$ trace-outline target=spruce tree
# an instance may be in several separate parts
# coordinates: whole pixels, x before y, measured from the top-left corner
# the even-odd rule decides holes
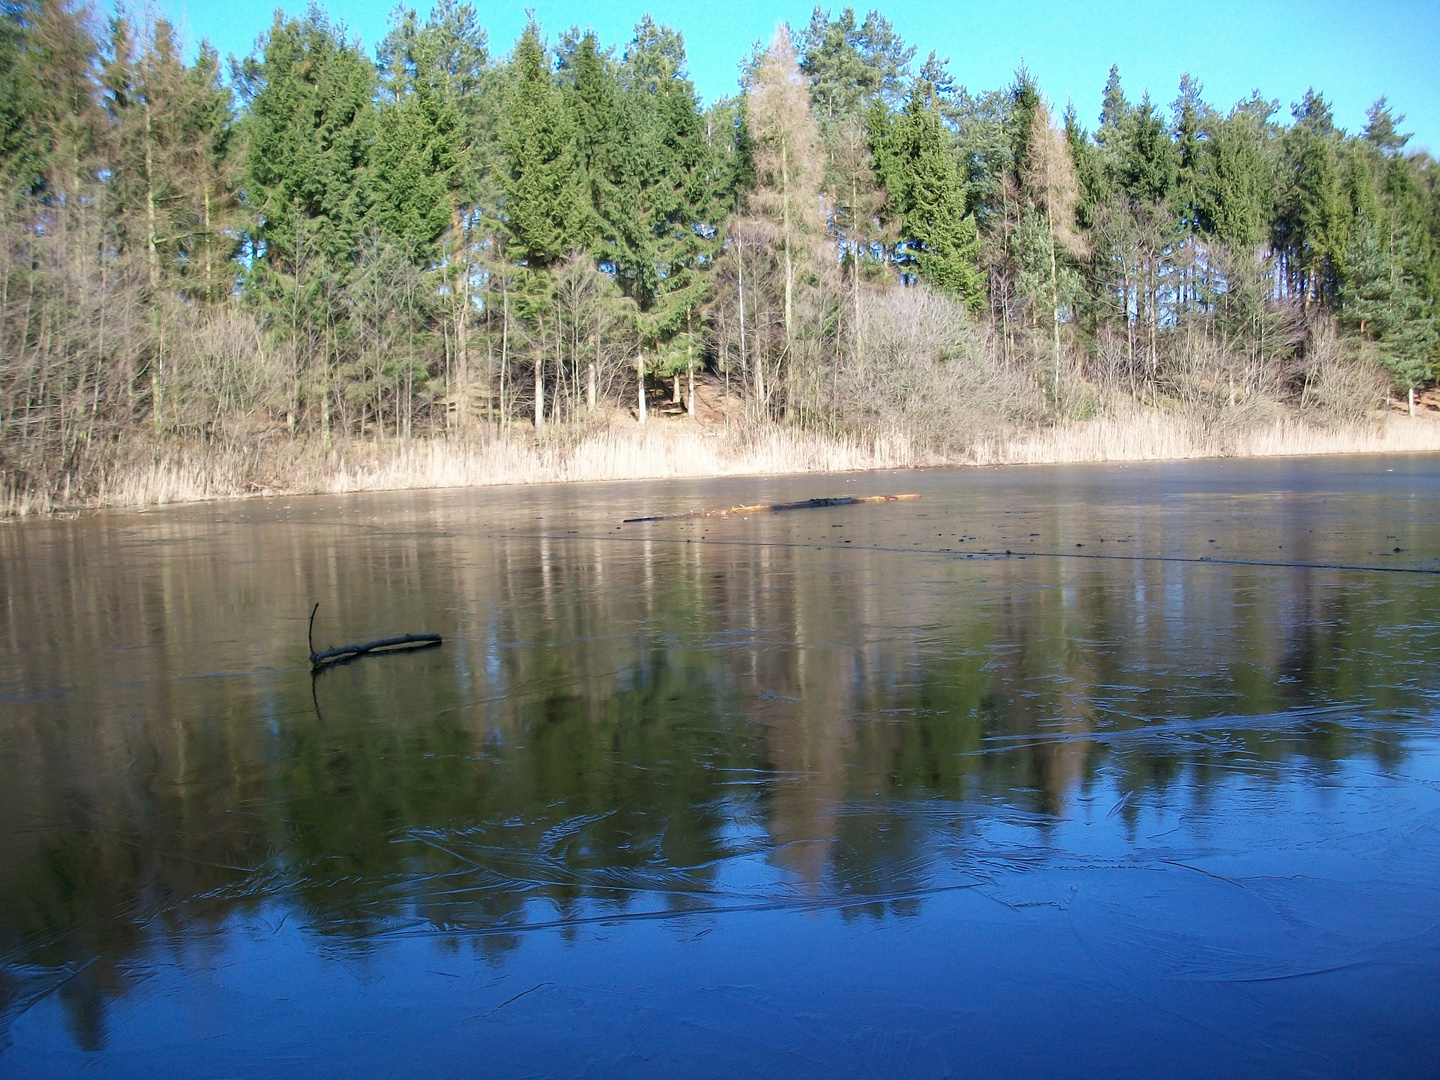
[[[616,191],[625,181],[622,164],[626,153],[621,141],[626,133],[619,112],[619,88],[613,66],[602,53],[596,35],[587,32],[578,42],[569,63],[572,82],[568,94],[568,103],[574,118],[579,166],[583,170],[586,186],[587,231],[593,253],[602,261],[613,261],[622,224],[619,220]]]
[[[888,109],[904,101],[907,70],[916,53],[878,12],[871,11],[862,22],[849,7],[833,20],[818,7],[798,41],[798,63],[809,84],[812,106],[826,157],[822,185],[834,207],[829,226],[853,277],[852,286],[857,286],[863,267],[883,245],[884,232],[876,227],[884,195],[874,168],[867,125],[870,109],[877,105]],[[943,63],[932,52],[923,76],[933,89],[943,80],[947,92],[954,89]]]
[[[246,200],[253,213],[251,295],[270,311],[288,341],[295,366],[288,413],[292,428],[304,403],[319,400],[321,437],[328,442],[332,425],[333,371],[345,325],[341,317],[340,294],[374,221],[370,154],[375,130],[375,66],[345,38],[345,31],[313,6],[304,19],[287,21],[279,14],[261,45],[261,56],[244,61],[238,85],[247,109],[242,125],[246,141]]]
[[[423,25],[413,11],[398,10],[393,27],[379,47],[381,134],[377,148],[377,183],[391,189],[380,193],[381,217],[392,237],[407,240],[411,260],[436,268],[443,284],[438,299],[449,329],[441,330],[449,408],[446,422],[467,426],[471,419],[471,325],[482,315],[473,295],[482,277],[478,266],[499,249],[497,206],[496,81],[489,63],[487,38],[472,6],[451,0],[438,0]],[[413,189],[388,181],[392,161],[422,174],[422,182]],[[419,128],[412,143],[400,136],[400,116],[390,111],[396,107],[411,110],[408,122]]]
[[[522,318],[535,319],[539,333],[534,350],[534,416],[537,429],[545,424],[546,360],[550,348],[545,323],[554,297],[549,269],[571,251],[585,246],[590,222],[573,120],[561,92],[550,75],[537,26],[532,19],[516,46],[511,80],[506,93],[502,143],[506,161],[503,210],[511,260],[519,259],[524,266],[519,293],[507,300]]]
[[[1267,111],[1260,115],[1257,110],[1236,107],[1225,119],[1215,121],[1204,147],[1205,165],[1200,172],[1200,219],[1205,230],[1242,252],[1251,252],[1267,239],[1276,178],[1267,151]]]
[[[504,185],[504,215],[515,253],[532,270],[543,270],[581,242],[586,218],[574,125],[561,95],[550,78],[535,22],[530,22],[516,47],[513,80],[506,97],[503,142],[508,172]]]
[[[168,311],[177,293],[203,300],[228,294],[235,275],[227,267],[235,245],[225,234],[236,210],[231,156],[229,95],[219,83],[217,59],[212,49],[203,45],[194,66],[184,65],[172,26],[162,20],[150,27],[142,48],[126,19],[112,19],[110,50],[100,76],[108,119],[109,177],[103,189],[117,255],[137,270],[145,282],[152,334],[147,349],[152,418],[157,429],[182,421],[175,409],[166,409],[167,384],[186,373],[169,371]]]
[[[35,12],[31,4],[14,3],[0,8],[0,189],[10,196],[22,196],[42,186],[48,158],[41,118],[47,106],[42,95],[39,73],[36,69],[36,51],[31,32]]]
[[[95,180],[107,138],[104,117],[98,105],[94,78],[97,44],[90,31],[89,9],[71,0],[23,0],[7,10],[7,18],[13,11],[12,48],[19,48],[12,76],[12,109],[25,109],[28,116],[10,118],[11,138],[24,165],[19,178],[27,194],[36,195],[53,207]]]
[[[375,131],[375,68],[366,56],[346,41],[344,28],[335,24],[316,7],[300,20],[277,18],[262,45],[262,58],[245,63],[240,86],[247,108],[244,124],[247,147],[246,199],[257,217],[256,236],[264,250],[263,261],[273,266],[292,266],[297,257],[297,243],[313,243],[337,273],[352,261],[372,221],[373,196],[370,154]]]
[[[1356,218],[1347,240],[1346,253],[1347,274],[1340,296],[1343,322],[1363,338],[1377,340],[1391,336],[1399,329],[1397,317],[1403,309],[1403,304],[1397,304],[1398,274],[1389,234],[1374,217],[1366,215]]]
[[[1102,97],[1102,108],[1099,119],[1100,127],[1097,137],[1102,145],[1107,144],[1117,136],[1130,111],[1130,106],[1124,95],[1118,65],[1111,65]]]
[[[1120,185],[1130,197],[1141,203],[1158,203],[1170,198],[1174,191],[1177,175],[1176,151],[1162,117],[1146,93],[1137,107],[1129,111],[1120,125],[1118,159]]]
[[[906,71],[917,50],[906,44],[884,17],[872,10],[861,23],[852,8],[847,8],[833,21],[817,6],[808,25],[795,42],[799,67],[807,79],[822,137],[828,140],[833,129],[861,125],[872,103],[879,102],[889,108],[902,103],[906,90]]]
[[[438,242],[452,223],[454,194],[460,182],[459,171],[464,148],[464,134],[457,100],[449,91],[446,57],[434,35],[420,33],[412,12],[403,16],[381,56],[388,61],[379,73],[386,93],[379,110],[372,162],[376,222],[421,265],[431,264],[439,258]]]
[[[1304,301],[1334,300],[1344,275],[1344,250],[1349,218],[1342,185],[1337,150],[1338,137],[1328,105],[1320,95],[1308,90],[1302,102],[1294,106],[1295,123],[1286,133],[1282,142],[1283,172],[1280,194],[1280,211],[1274,225],[1275,243],[1285,251],[1293,284]]]
[[[932,104],[926,83],[917,83],[905,110],[893,119],[878,111],[873,114],[871,135],[878,171],[889,197],[885,213],[897,223],[901,240],[896,260],[926,281],[955,296],[976,311],[984,306],[984,284],[978,264],[979,245],[974,217],[966,212],[965,190],[950,141]]]
[[[617,230],[617,275],[625,292],[637,303],[636,329],[656,352],[650,370],[677,378],[683,371],[692,378],[700,353],[698,313],[712,285],[711,275],[723,236],[720,230],[728,206],[723,174],[717,170],[695,89],[686,75],[683,38],[667,27],[657,26],[647,18],[640,23],[623,59],[624,99],[621,109],[625,158],[616,185],[623,227]]]
[[[1175,151],[1176,176],[1174,197],[1182,228],[1189,237],[1201,230],[1201,201],[1205,178],[1204,173],[1208,162],[1203,153],[1204,141],[1212,124],[1211,110],[1203,103],[1201,84],[1186,72],[1181,78],[1179,93],[1172,107],[1172,128]]]

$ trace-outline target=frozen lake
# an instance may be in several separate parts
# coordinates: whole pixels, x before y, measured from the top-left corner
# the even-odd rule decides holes
[[[1440,1036],[1440,458],[1416,456],[922,472],[272,499],[0,525],[0,1077],[482,1076],[487,1077],[1434,1076]],[[443,647],[310,673],[305,621],[317,600],[316,647],[415,631],[443,633]],[[621,519],[707,508],[893,492],[918,492],[918,501],[626,524]]]

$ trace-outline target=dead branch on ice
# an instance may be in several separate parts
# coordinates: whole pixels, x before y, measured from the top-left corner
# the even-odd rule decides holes
[[[442,635],[434,633],[409,634],[359,644],[336,647],[317,652],[313,643],[313,622],[319,606],[318,601],[312,609],[309,624],[308,642],[310,649],[310,661],[314,671],[372,653],[389,652],[437,646],[442,643]]]
[[[750,514],[874,503],[914,500],[921,497],[917,494],[899,494],[859,497],[842,497],[816,498],[790,503],[742,506],[715,510],[701,510],[671,514],[623,519],[622,523],[637,523],[698,517],[713,517]]]

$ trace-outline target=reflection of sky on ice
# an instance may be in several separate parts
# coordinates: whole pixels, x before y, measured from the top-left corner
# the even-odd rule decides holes
[[[916,902],[851,908],[786,902],[786,877],[754,851],[757,835],[737,827],[707,911],[660,920],[666,897],[637,893],[622,913],[602,903],[563,930],[520,930],[498,950],[481,934],[402,928],[359,941],[331,941],[305,929],[302,916],[278,902],[230,920],[215,934],[154,943],[107,1019],[106,1055],[118,1069],[191,1076],[243,1060],[246,1074],[302,1069],[309,1075],[442,1073],[483,1062],[488,1075],[558,1074],[722,1075],[748,1071],[804,1076],[1078,1073],[1195,1075],[1274,1068],[1331,1075],[1404,1075],[1437,1048],[1435,895],[1440,884],[1435,746],[1408,754],[1403,775],[1352,760],[1323,778],[1226,778],[1199,800],[1182,783],[1163,806],[1111,812],[1124,796],[1103,783],[1058,823],[990,818],[960,836],[934,832]],[[55,994],[15,1022],[7,1075],[66,1075],[73,1045]],[[525,924],[552,924],[557,910],[540,899],[525,906]],[[749,895],[780,902],[747,910]],[[949,811],[939,803],[921,811],[932,819]]]
[[[802,497],[835,482],[806,479],[300,500],[41,524],[0,534],[0,557],[33,572],[8,579],[0,731],[0,1076],[133,1075],[1001,1075],[1421,1075],[1440,1053],[1440,750],[1436,729],[1440,583],[1435,577],[1193,563],[963,557],[960,544],[991,550],[1203,554],[1371,565],[1399,546],[1417,568],[1440,547],[1440,483],[1423,459],[1392,459],[1399,478],[1363,461],[916,474],[865,482],[925,494],[914,506],[666,523],[610,538],[617,507],[657,510]],[[362,663],[311,680],[290,654],[289,625],[318,596],[331,626],[442,630],[444,650]]]

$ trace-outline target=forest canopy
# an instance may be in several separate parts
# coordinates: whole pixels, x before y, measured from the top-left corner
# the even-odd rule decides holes
[[[320,7],[274,21],[248,57],[223,59],[203,42],[191,61],[171,24],[105,19],[69,0],[6,0],[0,7],[0,485],[7,491],[87,492],[136,447],[484,436],[645,416],[662,391],[694,412],[696,380],[723,380],[740,424],[780,423],[959,444],[997,425],[1035,423],[1123,406],[1229,416],[1282,405],[1353,418],[1435,381],[1440,360],[1440,184],[1430,155],[1409,150],[1403,119],[1379,98],[1360,132],[1342,131],[1320,90],[1284,105],[1257,92],[1237,103],[1212,102],[1187,74],[1168,103],[1132,93],[1112,67],[1097,118],[1051,102],[1023,68],[1006,87],[969,90],[944,58],[903,41],[880,12],[817,10],[743,58],[740,93],[705,105],[687,76],[683,35],[644,16],[627,42],[531,24],[501,54],[469,5],[442,0],[426,14],[398,7],[387,35],[370,51]]]

